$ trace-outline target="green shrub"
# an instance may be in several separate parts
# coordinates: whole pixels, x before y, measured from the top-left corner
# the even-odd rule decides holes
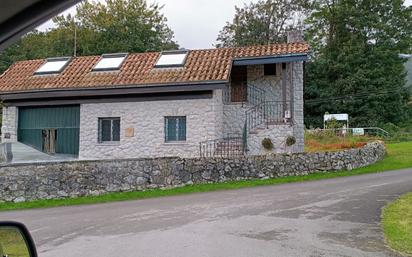
[[[391,134],[398,132],[400,128],[396,125],[392,123],[388,122],[389,123],[386,123],[382,125],[382,129],[383,129],[390,133]]]
[[[295,144],[296,142],[296,138],[293,136],[288,136],[286,140],[286,144],[287,146],[291,146]]]
[[[262,146],[267,150],[272,150],[274,146],[271,139],[269,138],[264,138],[262,141]]]

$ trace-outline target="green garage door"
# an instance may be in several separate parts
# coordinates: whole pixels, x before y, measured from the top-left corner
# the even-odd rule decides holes
[[[45,144],[49,145],[50,139],[45,135],[49,135],[51,130],[53,133],[53,152],[63,154],[69,154],[78,155],[79,149],[79,134],[80,112],[80,106],[43,107],[20,107],[18,117],[18,141],[31,146],[41,151],[45,151]]]

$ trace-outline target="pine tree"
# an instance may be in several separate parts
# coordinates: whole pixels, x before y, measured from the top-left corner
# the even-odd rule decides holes
[[[407,52],[411,49],[412,35],[412,9],[404,6],[402,0],[389,1],[381,0],[326,0],[317,3],[315,10],[307,21],[309,25],[309,30],[307,36],[313,48],[313,60],[306,65],[305,106],[306,126],[321,126],[323,113],[349,113],[353,126],[374,126],[389,122],[394,123],[399,123],[408,119],[408,101],[410,92],[406,87],[406,75],[404,67],[405,59],[399,58],[399,54]]]

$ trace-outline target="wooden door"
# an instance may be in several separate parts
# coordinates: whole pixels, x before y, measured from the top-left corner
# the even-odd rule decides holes
[[[55,154],[56,152],[56,146],[57,134],[57,130],[55,129],[44,129],[42,130],[43,142],[43,152],[50,154]]]
[[[231,102],[246,102],[247,100],[247,66],[234,66],[232,67],[231,80]]]

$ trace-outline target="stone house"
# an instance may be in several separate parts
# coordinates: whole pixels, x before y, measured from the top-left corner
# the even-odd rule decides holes
[[[303,103],[303,65],[310,48],[305,42],[290,42],[284,44],[199,50],[183,50],[153,53],[133,53],[105,54],[101,56],[67,57],[15,62],[0,78],[0,97],[3,102],[2,142],[21,142],[43,152],[54,154],[70,154],[82,159],[134,158],[171,156],[192,157],[206,156],[225,157],[239,155],[255,155],[269,152],[262,145],[263,138],[270,138],[274,146],[271,152],[302,152],[304,144]],[[295,139],[292,146],[285,145],[287,137]]]

